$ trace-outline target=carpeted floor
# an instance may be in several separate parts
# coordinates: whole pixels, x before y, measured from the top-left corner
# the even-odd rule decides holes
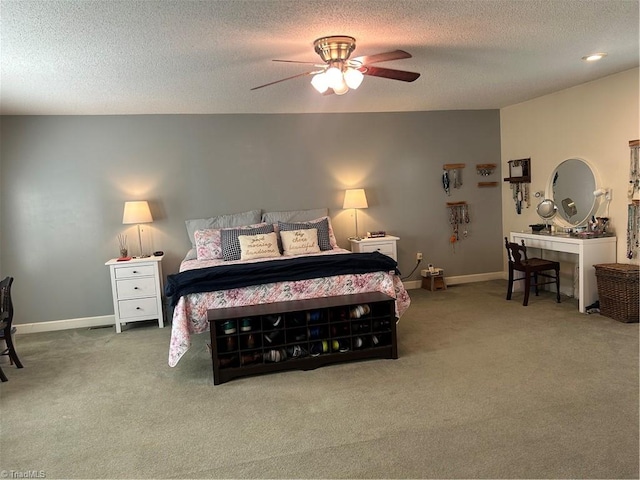
[[[200,335],[175,369],[167,366],[170,328],[158,329],[154,322],[130,325],[119,335],[112,328],[62,331],[17,336],[17,349],[25,369],[2,364],[9,381],[0,386],[1,421],[0,468],[8,478],[25,478],[25,474],[57,478],[639,478],[639,351],[638,324],[624,324],[602,316],[579,314],[576,300],[564,298],[558,306],[549,292],[533,298],[525,308],[518,293],[511,302],[504,301],[505,280],[451,286],[445,291],[410,290],[412,305],[398,325],[400,358],[341,364],[305,372],[294,371],[239,379],[215,387],[212,382],[211,363],[206,349],[207,335]]]

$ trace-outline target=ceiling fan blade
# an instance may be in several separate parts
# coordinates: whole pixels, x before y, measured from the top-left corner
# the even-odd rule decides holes
[[[420,77],[420,73],[398,70],[371,66],[361,67],[360,71],[365,75],[380,77],[408,82],[412,82]]]
[[[319,62],[302,61],[288,60],[276,59],[272,59],[272,61],[277,62],[289,63],[304,64],[308,64],[315,65]]]
[[[275,81],[255,87],[254,87],[249,90],[255,90],[282,82],[292,79],[309,75],[316,73],[315,71],[310,71],[292,76]]]
[[[405,51],[401,50],[396,50],[392,51],[378,54],[357,57],[352,59],[365,65],[381,62],[401,59],[412,58],[412,55]]]

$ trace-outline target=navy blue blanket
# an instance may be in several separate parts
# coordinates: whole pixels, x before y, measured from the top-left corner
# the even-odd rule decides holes
[[[168,276],[164,294],[171,299],[171,305],[175,306],[181,296],[192,293],[208,292],[285,281],[293,281],[349,274],[357,274],[381,271],[394,271],[399,274],[396,261],[378,252],[370,253],[350,253],[331,255],[293,257],[289,259],[271,260],[262,262],[225,265],[185,271]]]

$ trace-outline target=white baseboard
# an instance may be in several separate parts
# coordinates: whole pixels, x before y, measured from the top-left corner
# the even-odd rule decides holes
[[[51,321],[22,324],[13,324],[16,328],[16,334],[22,334],[44,332],[70,329],[96,327],[108,325],[115,325],[115,319],[114,315],[104,315],[106,316],[88,317]]]
[[[51,321],[22,324],[14,324],[17,334],[23,334],[63,330],[70,329],[96,327],[115,324],[115,320],[114,315],[104,315],[106,316],[88,317]],[[491,273],[478,274],[459,276],[445,277],[447,285],[452,285],[477,282],[498,279],[506,279],[506,272],[493,272]],[[421,279],[404,282],[404,287],[408,290],[421,288]]]
[[[447,285],[452,285],[470,283],[501,279],[507,279],[507,273],[502,271],[497,272],[491,272],[487,273],[456,276],[449,277],[445,275],[445,280]],[[405,288],[408,290],[421,288],[422,280],[416,280],[404,282]]]

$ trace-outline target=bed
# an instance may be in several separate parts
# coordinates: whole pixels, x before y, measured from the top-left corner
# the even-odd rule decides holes
[[[181,263],[178,274],[168,276],[165,291],[173,306],[173,317],[168,366],[174,367],[191,346],[191,335],[209,331],[208,311],[214,309],[371,292],[381,292],[395,299],[396,318],[399,319],[410,305],[410,299],[395,268],[395,262],[382,254],[357,254],[338,247],[326,209],[262,213],[258,210],[206,219],[188,220],[186,224],[192,247]]]

